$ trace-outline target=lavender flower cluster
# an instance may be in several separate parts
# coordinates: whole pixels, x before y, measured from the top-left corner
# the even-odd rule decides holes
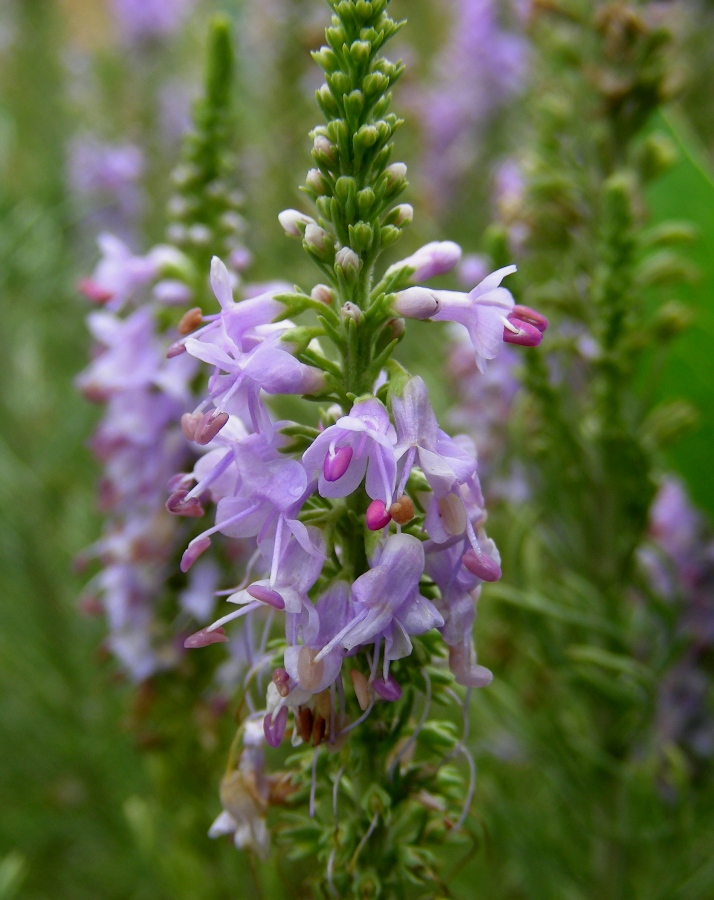
[[[285,629],[282,664],[274,669],[261,716],[266,741],[279,746],[293,713],[293,741],[337,742],[380,701],[399,700],[403,689],[389,668],[412,652],[412,638],[438,628],[448,648],[449,665],[457,683],[476,688],[491,682],[491,672],[476,662],[472,629],[481,583],[500,579],[500,556],[484,529],[486,516],[473,443],[464,435],[452,438],[439,428],[423,379],[404,375],[398,384],[382,375],[370,393],[356,398],[347,411],[335,405],[325,410],[319,430],[272,418],[265,395],[324,395],[329,389],[331,367],[315,343],[315,356],[325,361],[322,369],[294,358],[300,332],[285,316],[280,294],[273,291],[235,303],[229,273],[221,261],[214,257],[210,278],[221,312],[200,318],[200,327],[168,349],[171,360],[192,357],[211,366],[207,395],[181,420],[184,433],[202,452],[191,472],[175,476],[167,507],[176,516],[200,516],[209,502],[215,506],[214,524],[190,541],[180,564],[185,572],[207,551],[215,534],[255,543],[246,578],[226,598],[236,608],[186,640],[186,647],[195,648],[229,640],[223,626],[266,610],[280,615]],[[468,294],[409,285],[448,271],[459,261],[460,248],[449,242],[431,244],[387,270],[384,283],[405,288],[394,293],[391,314],[465,324],[480,368],[507,343],[536,346],[547,324],[536,312],[518,306],[500,281],[513,267],[491,274]],[[334,291],[318,284],[310,296],[333,319],[355,316],[355,308],[333,309]],[[362,715],[351,723],[341,687],[347,674]],[[319,226],[291,210],[280,216],[289,234],[299,216],[305,235]],[[365,570],[355,578],[354,553],[364,553],[364,529],[370,534]],[[300,454],[291,450],[291,437],[310,434],[309,446]]]
[[[228,642],[227,624],[243,618],[243,693],[250,711],[240,728],[244,747],[236,767],[232,754],[221,793],[224,808],[211,833],[233,832],[236,845],[267,851],[264,810],[281,783],[262,774],[262,742],[279,747],[292,720],[292,743],[338,748],[379,703],[399,703],[405,687],[399,678],[421,637],[438,629],[445,645],[435,662],[446,660],[456,682],[470,689],[491,683],[491,672],[477,663],[472,631],[481,585],[501,578],[500,553],[485,532],[486,514],[473,442],[465,434],[452,437],[440,428],[424,382],[390,358],[410,319],[453,323],[467,335],[476,367],[482,372],[507,344],[536,347],[548,323],[537,311],[518,304],[501,282],[516,266],[490,273],[468,292],[430,289],[424,283],[457,267],[462,250],[452,242],[431,242],[376,277],[376,260],[412,220],[412,206],[393,202],[406,186],[406,166],[389,161],[397,118],[389,112],[389,89],[404,68],[377,55],[382,45],[400,27],[386,14],[387,0],[330,3],[335,13],[323,47],[313,56],[327,75],[316,97],[328,122],[312,131],[314,168],[308,172],[305,191],[315,202],[317,217],[287,209],[278,216],[286,235],[298,239],[326,279],[307,292],[278,283],[235,300],[236,276],[214,255],[209,281],[220,311],[209,315],[198,305],[184,314],[175,331],[156,327],[162,308],[189,303],[191,285],[202,291],[203,266],[193,258],[194,280],[166,277],[181,270],[192,248],[159,248],[138,259],[115,240],[104,238],[104,258],[83,291],[106,308],[89,319],[102,349],[79,382],[87,395],[108,404],[94,443],[105,465],[109,531],[95,549],[105,565],[96,582],[110,616],[113,638],[126,634],[138,641],[151,627],[151,594],[160,593],[176,541],[210,509],[214,523],[189,540],[179,563],[184,574],[214,558],[218,533],[251,554],[240,583],[222,592],[231,610],[184,640],[188,650]],[[301,398],[321,404],[312,422],[275,420],[270,397]],[[232,266],[231,244],[206,227],[206,236]],[[133,534],[136,518],[153,536],[167,534],[159,548]],[[146,584],[125,584],[120,575],[135,574],[148,559]],[[318,324],[296,325],[295,317],[311,311]],[[194,591],[189,591],[193,608],[211,609]],[[113,553],[108,539],[116,534],[122,552]],[[272,672],[264,693],[261,679],[266,670]]]
[[[714,719],[710,708],[712,692],[711,664],[714,647],[714,540],[701,515],[693,507],[681,482],[672,476],[663,480],[650,512],[650,542],[640,550],[640,557],[655,592],[678,608],[676,637],[686,643],[686,651],[666,675],[659,689],[657,725],[665,744],[676,742],[687,747],[697,756],[710,758],[714,753]]]
[[[160,278],[162,269],[174,261],[176,250],[162,245],[143,257],[134,256],[118,238],[104,234],[99,243],[104,254],[92,278],[80,282],[81,292],[100,307],[88,316],[88,325],[95,342],[94,360],[76,381],[84,396],[106,408],[89,446],[104,468],[99,487],[99,506],[107,521],[103,537],[83,554],[84,561],[96,555],[103,567],[87,586],[84,609],[104,608],[109,624],[108,646],[134,680],[142,680],[174,660],[170,644],[160,652],[156,650],[154,609],[168,575],[176,541],[176,524],[164,510],[165,484],[177,467],[184,464],[189,451],[178,427],[179,416],[192,404],[190,384],[198,365],[189,358],[166,360],[166,338],[159,333],[156,321],[157,296],[172,294],[172,281]],[[145,297],[153,284],[154,298]]]

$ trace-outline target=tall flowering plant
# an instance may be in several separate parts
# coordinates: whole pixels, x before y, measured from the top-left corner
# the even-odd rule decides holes
[[[412,207],[396,201],[407,186],[405,165],[391,162],[397,118],[390,110],[391,90],[403,70],[380,52],[401,25],[388,17],[388,0],[330,0],[333,17],[314,59],[326,75],[316,97],[326,120],[312,131],[314,165],[303,189],[314,204],[312,214],[286,209],[278,218],[287,235],[299,241],[320,272],[321,281],[309,290],[273,287],[237,302],[231,272],[217,255],[211,262],[211,286],[219,307],[214,313],[195,308],[181,320],[181,335],[166,352],[170,361],[197,361],[207,366],[208,381],[197,405],[181,417],[182,432],[195,449],[196,463],[173,478],[166,508],[175,517],[211,516],[211,524],[190,540],[180,560],[183,573],[206,560],[219,541],[248,543],[252,554],[241,581],[226,592],[226,612],[184,641],[189,650],[226,642],[241,626],[246,636],[237,733],[220,790],[223,809],[210,834],[231,833],[237,846],[269,853],[268,811],[275,805],[289,804],[276,830],[294,857],[318,855],[324,866],[314,877],[332,896],[392,894],[408,883],[439,879],[437,859],[428,850],[466,821],[474,792],[474,761],[453,723],[429,718],[433,700],[465,706],[470,689],[487,685],[493,675],[476,661],[472,630],[481,584],[501,578],[499,552],[484,530],[486,517],[473,444],[465,434],[453,438],[440,429],[423,380],[392,359],[408,318],[461,324],[480,370],[508,343],[536,347],[548,322],[535,311],[517,304],[502,282],[516,267],[502,267],[468,292],[430,289],[425,283],[457,265],[461,250],[452,242],[434,242],[384,270],[379,260],[412,220]],[[309,402],[301,421],[274,420],[270,397],[297,396]],[[271,771],[265,765],[266,749],[290,743],[296,752]],[[467,784],[455,762],[461,755],[466,761]],[[302,314],[313,316],[307,324],[295,323]]]

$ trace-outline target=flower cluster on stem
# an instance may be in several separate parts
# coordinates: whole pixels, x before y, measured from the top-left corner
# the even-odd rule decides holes
[[[191,471],[176,475],[166,508],[176,516],[199,517],[210,504],[212,523],[188,543],[180,565],[187,572],[219,536],[253,542],[255,551],[245,577],[227,597],[229,611],[185,641],[191,649],[227,641],[233,620],[265,616],[281,624],[281,640],[273,643],[272,674],[261,711],[264,741],[277,748],[289,732],[294,745],[310,748],[313,774],[322,744],[336,753],[372,721],[395,718],[406,729],[413,692],[426,685],[425,719],[432,691],[431,666],[448,665],[457,684],[470,688],[488,685],[492,673],[477,663],[471,631],[481,584],[501,578],[499,552],[485,532],[486,516],[473,444],[465,434],[453,438],[440,428],[423,380],[391,359],[409,318],[454,322],[464,327],[480,369],[508,343],[536,347],[548,323],[535,311],[518,305],[501,281],[516,268],[508,266],[486,277],[468,293],[433,290],[422,284],[459,263],[461,249],[451,242],[433,242],[377,275],[381,252],[396,242],[413,217],[412,207],[396,202],[406,186],[406,166],[390,161],[398,118],[390,111],[391,89],[403,70],[379,53],[400,26],[387,13],[387,0],[330,0],[334,15],[323,47],[313,55],[327,79],[316,95],[327,122],[312,130],[314,168],[308,172],[304,191],[316,204],[312,214],[287,209],[278,218],[288,237],[299,240],[319,270],[321,281],[310,290],[272,291],[236,303],[228,270],[217,256],[211,263],[211,283],[220,310],[196,320],[197,327],[170,347],[170,358],[192,357],[210,366],[207,391],[193,411],[182,418],[182,429],[201,455]],[[311,422],[275,421],[270,408],[270,395],[298,395],[319,406]],[[374,778],[391,780],[405,749]],[[313,314],[311,323],[296,324],[301,314]],[[432,642],[433,633],[440,632],[443,650]]]

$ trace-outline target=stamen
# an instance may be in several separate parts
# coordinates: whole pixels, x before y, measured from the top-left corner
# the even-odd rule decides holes
[[[397,702],[402,696],[402,688],[393,676],[389,675],[387,679],[379,677],[374,679],[371,684],[376,694],[383,699],[390,702]]]
[[[356,669],[350,669],[350,676],[356,697],[361,710],[363,711],[370,705],[370,690],[368,681],[362,673]]]
[[[386,509],[385,504],[382,500],[376,499],[371,502],[368,507],[365,516],[368,529],[372,531],[380,530],[389,524],[392,517],[391,512]]]
[[[414,503],[408,495],[404,494],[397,499],[389,508],[389,512],[393,520],[399,525],[404,525],[411,521],[414,517],[415,512]]]
[[[194,430],[194,441],[199,445],[204,446],[213,440],[229,420],[229,415],[225,412],[213,410],[203,415]]]
[[[184,642],[184,648],[189,649],[201,648],[216,643],[228,642],[228,638],[223,628],[219,627],[212,630],[205,628],[187,637]]]
[[[372,699],[364,713],[357,719],[344,728],[339,732],[338,737],[342,737],[358,726],[367,719],[374,705],[374,700]]]
[[[194,307],[186,312],[182,317],[178,325],[178,333],[183,336],[187,335],[199,327],[203,321],[203,314],[200,307]]]

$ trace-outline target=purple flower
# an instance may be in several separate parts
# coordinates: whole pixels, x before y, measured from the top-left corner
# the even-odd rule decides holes
[[[318,693],[325,689],[335,681],[341,668],[344,652],[341,646],[336,645],[316,663],[315,658],[322,649],[351,622],[354,616],[354,605],[351,598],[349,584],[341,581],[333,584],[317,601],[315,610],[318,626],[303,634],[304,642],[302,646],[289,646],[285,652],[285,667],[292,680],[302,689],[312,693]]]
[[[112,7],[124,40],[129,44],[133,44],[148,40],[168,37],[181,26],[195,0],[112,0]]]
[[[425,383],[419,376],[409,380],[401,392],[393,394],[392,407],[397,431],[398,443],[395,453],[397,460],[404,458],[398,496],[402,493],[413,465],[416,460],[435,494],[442,497],[476,473],[476,458],[438,427],[436,416],[430,403]]]
[[[413,646],[408,636],[422,634],[434,627],[441,627],[444,622],[436,607],[419,593],[419,583],[424,570],[424,551],[422,543],[415,537],[405,534],[395,534],[387,538],[375,566],[357,578],[352,587],[355,615],[322,649],[315,658],[315,662],[320,662],[336,647],[340,646],[349,651],[356,647],[385,639],[385,679],[390,661],[409,655]]]
[[[449,272],[458,264],[461,258],[461,248],[455,243],[450,241],[438,242],[434,241],[424,245],[412,255],[390,266],[386,273],[386,278],[401,273],[407,277],[410,283],[418,283]]]
[[[86,135],[75,138],[69,145],[68,169],[70,185],[77,196],[100,206],[92,215],[95,226],[99,220],[104,226],[130,233],[141,213],[144,199],[140,184],[144,168],[143,154],[139,147],[129,143],[121,144],[105,143]]]
[[[120,311],[127,302],[136,300],[138,295],[158,276],[165,253],[164,248],[156,248],[144,257],[135,256],[121,240],[113,235],[106,233],[99,236],[98,242],[102,256],[91,278],[80,280],[79,289],[89,299],[114,311]]]
[[[255,430],[270,430],[272,426],[260,396],[261,390],[273,394],[305,394],[318,393],[324,389],[325,381],[322,372],[295,359],[289,351],[289,345],[282,341],[283,333],[293,327],[289,321],[270,325],[271,320],[283,310],[283,306],[269,293],[236,304],[233,299],[230,275],[221,261],[214,257],[211,270],[211,279],[214,292],[222,308],[221,312],[190,337],[174,346],[178,349],[185,347],[189,354],[215,367],[209,383],[209,396],[218,410],[239,416],[242,420],[251,422]]]
[[[424,129],[425,161],[422,169],[429,174],[429,193],[433,203],[439,210],[445,209],[451,201],[457,188],[474,163],[474,159],[478,155],[485,126],[492,114],[520,90],[527,68],[527,44],[521,37],[503,30],[498,21],[499,4],[494,0],[455,0],[449,39],[437,58],[430,89],[421,93],[419,104]]]
[[[377,399],[368,399],[355,404],[348,415],[342,417],[318,436],[303,456],[303,463],[310,478],[318,478],[318,492],[324,497],[338,498],[349,495],[357,489],[366,475],[366,491],[371,498],[383,500],[386,506],[390,506],[396,479],[396,466],[394,450],[396,435],[387,411]]]
[[[243,748],[237,769],[226,774],[221,782],[220,797],[224,809],[213,823],[208,833],[211,838],[233,833],[235,846],[240,849],[246,848],[256,852],[262,860],[266,860],[270,849],[270,835],[265,821],[270,795],[270,780],[264,773],[264,740],[263,722],[253,719],[246,722],[243,733]]]
[[[539,314],[524,307],[517,307],[510,292],[500,286],[502,279],[516,270],[516,266],[507,266],[489,275],[469,293],[450,291],[434,291],[419,287],[410,288],[397,294],[394,303],[395,312],[402,316],[414,318],[430,318],[437,321],[446,321],[459,323],[467,329],[474,351],[478,370],[484,372],[486,361],[495,358],[505,342],[537,347],[548,322]]]
[[[296,643],[298,631],[307,640],[319,632],[318,612],[309,599],[308,593],[320,576],[325,558],[325,548],[322,533],[317,529],[304,527],[305,545],[292,534],[278,532],[268,548],[264,548],[269,577],[252,582],[248,587],[237,590],[227,598],[228,602],[238,605],[239,609],[223,616],[197,634],[210,634],[221,631],[223,626],[229,622],[264,607],[286,611],[286,630],[291,644]],[[192,640],[197,636],[192,634],[185,646],[200,646]]]
[[[432,579],[439,589],[441,597],[434,602],[443,617],[444,623],[440,630],[447,645],[455,645],[461,642],[465,634],[471,634],[475,616],[475,606],[481,581],[463,566],[461,548],[457,545],[445,547],[428,541],[425,547],[426,572]]]
[[[265,435],[255,434],[234,447],[233,451],[238,477],[235,494],[219,500],[216,512],[216,524],[192,540],[182,558],[181,566],[183,571],[187,571],[199,555],[209,547],[211,533],[220,532],[234,538],[258,537],[259,541],[275,538],[278,557],[281,543],[289,531],[307,551],[319,556],[319,552],[311,544],[306,527],[295,518],[309,492],[305,471],[299,462],[282,456]]]

